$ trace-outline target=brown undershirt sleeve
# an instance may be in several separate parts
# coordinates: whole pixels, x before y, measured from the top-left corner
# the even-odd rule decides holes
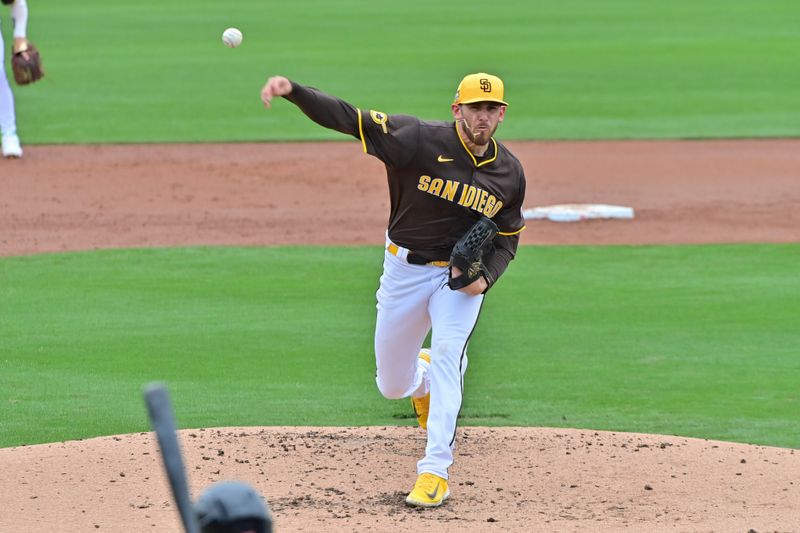
[[[494,252],[485,258],[484,265],[487,272],[486,278],[490,288],[504,272],[512,259],[514,259],[519,240],[519,234],[509,235],[499,235],[495,240],[495,247]]]

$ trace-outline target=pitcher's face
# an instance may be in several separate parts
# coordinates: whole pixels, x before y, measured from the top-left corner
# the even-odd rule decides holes
[[[490,139],[504,118],[506,106],[495,102],[477,102],[473,103],[454,105],[452,107],[453,115],[457,122],[460,122],[461,130],[472,143],[480,146],[488,144]]]

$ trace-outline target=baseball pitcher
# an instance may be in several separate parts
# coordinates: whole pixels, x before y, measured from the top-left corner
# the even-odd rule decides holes
[[[425,121],[412,116],[362,110],[342,100],[280,76],[270,77],[260,93],[265,106],[270,107],[274,97],[280,96],[293,103],[315,123],[357,138],[365,152],[384,162],[389,185],[390,209],[382,275],[377,293],[377,318],[375,335],[376,381],[380,393],[391,400],[410,397],[420,426],[428,431],[425,455],[417,464],[417,480],[406,501],[410,506],[438,507],[450,496],[448,469],[452,464],[458,414],[462,406],[464,376],[467,366],[467,345],[477,323],[485,293],[495,284],[515,255],[520,233],[524,228],[522,209],[526,185],[522,166],[508,149],[492,137],[507,111],[502,79],[490,74],[478,73],[463,77],[451,106],[453,121]],[[428,333],[432,332],[430,348],[421,348]]]

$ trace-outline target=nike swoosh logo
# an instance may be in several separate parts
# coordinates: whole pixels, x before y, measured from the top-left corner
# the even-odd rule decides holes
[[[447,162],[451,162],[455,160],[451,158],[445,158],[444,156],[440,155],[439,155],[437,159],[438,162],[442,163]]]
[[[437,483],[435,490],[431,493],[425,492],[426,496],[432,500],[435,500],[440,488],[440,483]]]

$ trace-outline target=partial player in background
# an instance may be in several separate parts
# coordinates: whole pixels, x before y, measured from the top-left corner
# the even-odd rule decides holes
[[[215,483],[204,491],[195,504],[191,503],[188,477],[179,443],[175,417],[169,393],[164,383],[155,382],[147,385],[142,391],[152,427],[156,438],[169,484],[184,530],[189,533],[272,533],[272,517],[268,506],[261,495],[251,486],[241,481],[223,481]]]
[[[220,481],[207,488],[200,496],[194,506],[200,527],[202,533],[273,533],[273,520],[269,507],[259,492],[246,483],[238,481]]]
[[[0,73],[0,133],[2,137],[2,155],[7,158],[18,158],[22,157],[23,152],[17,132],[16,119],[14,104],[14,100],[9,81],[6,74],[6,68],[1,68]],[[28,11],[27,0],[2,0],[3,4],[10,5],[11,16],[13,23],[13,38],[12,53],[24,53],[28,42],[26,38],[27,32]],[[2,33],[0,28],[0,45],[3,51],[3,56],[5,59],[5,44]]]
[[[525,178],[521,164],[508,149],[492,137],[506,113],[502,79],[485,73],[467,75],[461,82],[451,105],[453,121],[424,121],[412,116],[361,110],[340,99],[279,76],[268,79],[260,94],[265,106],[270,107],[273,97],[282,96],[299,107],[307,116],[320,125],[353,136],[361,142],[363,151],[380,159],[386,166],[391,203],[382,275],[377,296],[377,317],[375,337],[376,380],[379,391],[388,399],[411,398],[419,425],[428,432],[425,456],[417,464],[417,481],[405,501],[411,506],[438,507],[450,496],[448,470],[453,461],[456,426],[463,399],[463,379],[467,366],[467,346],[476,325],[486,291],[497,281],[515,255],[524,222],[521,211],[525,192]],[[431,349],[421,349],[428,333],[431,332]]]

